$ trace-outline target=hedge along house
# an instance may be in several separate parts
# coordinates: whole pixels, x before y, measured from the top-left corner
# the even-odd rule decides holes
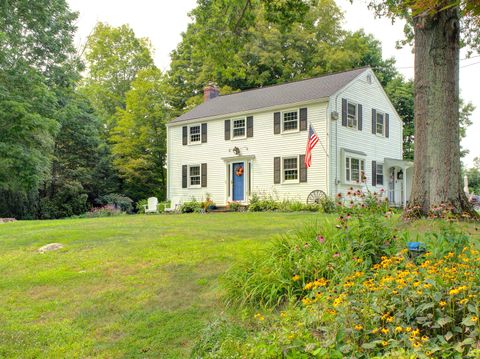
[[[393,206],[405,206],[410,194],[413,163],[402,160],[402,122],[371,68],[361,68],[344,72],[221,96],[214,85],[205,86],[203,103],[175,119],[167,125],[168,177],[167,197],[172,201],[172,206],[195,198],[200,200],[208,194],[217,205],[225,205],[232,201],[247,204],[254,193],[262,195],[269,194],[276,198],[306,201],[310,194],[320,191],[329,196],[347,192],[350,188],[375,191],[384,190]],[[320,141],[312,151],[312,165],[307,170],[304,160],[309,124],[313,127]]]

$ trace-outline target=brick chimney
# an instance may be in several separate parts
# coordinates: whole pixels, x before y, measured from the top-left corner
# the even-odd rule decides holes
[[[212,83],[210,83],[204,87],[204,102],[205,102],[218,96],[219,96],[219,91],[218,87],[214,84]]]

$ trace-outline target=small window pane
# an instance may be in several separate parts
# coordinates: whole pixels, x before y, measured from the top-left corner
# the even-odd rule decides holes
[[[376,167],[376,181],[377,185],[383,185],[383,177],[384,179],[383,172],[383,165],[381,164],[377,164]]]
[[[295,130],[298,128],[298,115],[297,111],[292,111],[294,112],[287,112],[283,113],[283,129],[284,131]]]
[[[191,168],[190,166],[190,171],[189,176],[190,174],[190,184],[191,186],[195,186],[200,185],[200,166],[192,166]]]
[[[356,104],[348,103],[347,110],[347,126],[353,128],[357,128],[357,106]]]
[[[284,180],[296,180],[298,179],[297,158],[288,158],[284,159]]]
[[[384,115],[381,113],[377,113],[376,126],[376,133],[382,135],[384,134]]]
[[[245,135],[245,119],[240,119],[238,120],[234,120],[233,123],[233,137],[244,137]]]
[[[357,159],[352,158],[351,161],[351,181],[360,182],[360,161]]]
[[[191,143],[200,142],[201,140],[200,130],[200,126],[194,126],[190,127],[190,141]]]

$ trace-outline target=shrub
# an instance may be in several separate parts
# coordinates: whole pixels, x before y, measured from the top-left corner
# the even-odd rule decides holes
[[[243,207],[242,206],[239,202],[233,201],[228,203],[228,207],[231,211],[236,212],[241,211],[239,210]]]
[[[100,205],[109,205],[113,206],[123,212],[130,213],[131,213],[133,208],[132,203],[133,205],[133,200],[121,194],[113,193],[110,194],[102,196],[95,201]]]
[[[187,213],[200,212],[202,209],[202,203],[197,201],[195,198],[192,198],[192,200],[187,202],[182,203],[180,207],[180,212],[183,213]]]
[[[113,216],[117,216],[122,214],[122,211],[118,208],[112,205],[104,205],[106,206],[92,208],[92,209],[85,214],[85,217],[90,218],[108,217]]]
[[[249,204],[248,210],[252,212],[259,212],[274,211],[289,212],[308,211],[313,212],[320,211],[322,207],[320,204],[307,204],[303,202],[294,200],[288,200],[286,199],[282,201],[275,200],[271,195],[268,195],[260,197],[258,194],[253,194]]]
[[[320,206],[323,212],[328,214],[333,213],[335,213],[337,208],[334,200],[328,196],[326,196],[320,199]]]

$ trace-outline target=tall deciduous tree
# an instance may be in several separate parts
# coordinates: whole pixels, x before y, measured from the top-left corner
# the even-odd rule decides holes
[[[139,70],[153,66],[150,42],[146,39],[136,37],[132,29],[128,26],[113,27],[103,23],[98,23],[88,38],[85,49],[85,58],[87,66],[87,75],[84,81],[83,91],[92,103],[105,125],[107,137],[109,130],[115,127],[115,114],[118,108],[125,109],[125,93],[130,89],[131,83]]]
[[[341,25],[343,14],[333,0],[320,0],[312,2],[298,1],[288,1],[235,0],[231,1],[203,1],[191,13],[193,19],[176,50],[172,54],[171,70],[169,74],[170,82],[176,90],[173,106],[181,111],[188,107],[188,99],[198,95],[205,84],[212,80],[219,85],[241,90],[320,75],[328,72],[345,70],[366,65],[372,65],[384,85],[396,75],[392,60],[383,61],[379,42],[372,37],[361,32],[352,33],[342,30]]]
[[[33,2],[25,0],[0,1],[0,190],[27,192],[36,189],[39,184],[48,177],[53,148],[54,138],[59,126],[56,114],[63,104],[58,100],[62,92],[66,91],[78,77],[78,63],[74,58],[73,36],[76,14],[70,11],[65,0],[41,0]]]
[[[448,0],[419,0],[413,1],[395,0],[371,1],[378,14],[393,17],[401,16],[407,19],[414,29],[406,33],[413,38],[415,46],[415,76],[414,80],[415,96],[414,110],[415,124],[415,147],[414,174],[410,207],[418,209],[417,213],[426,215],[434,205],[447,204],[453,207],[455,212],[460,213],[465,211],[477,217],[469,204],[463,190],[460,159],[459,82],[459,65],[460,39],[463,32],[464,42],[474,47],[478,47],[480,41],[478,36],[480,32],[480,2],[465,0],[452,1]]]
[[[139,200],[153,195],[165,199],[166,179],[166,129],[165,125],[170,115],[170,111],[167,102],[167,86],[161,71],[154,67],[139,71],[129,90],[126,94],[126,108],[117,110],[117,125],[114,129],[111,140],[114,144],[112,150],[114,157],[114,164],[125,182],[124,186],[126,194],[135,200]]]

